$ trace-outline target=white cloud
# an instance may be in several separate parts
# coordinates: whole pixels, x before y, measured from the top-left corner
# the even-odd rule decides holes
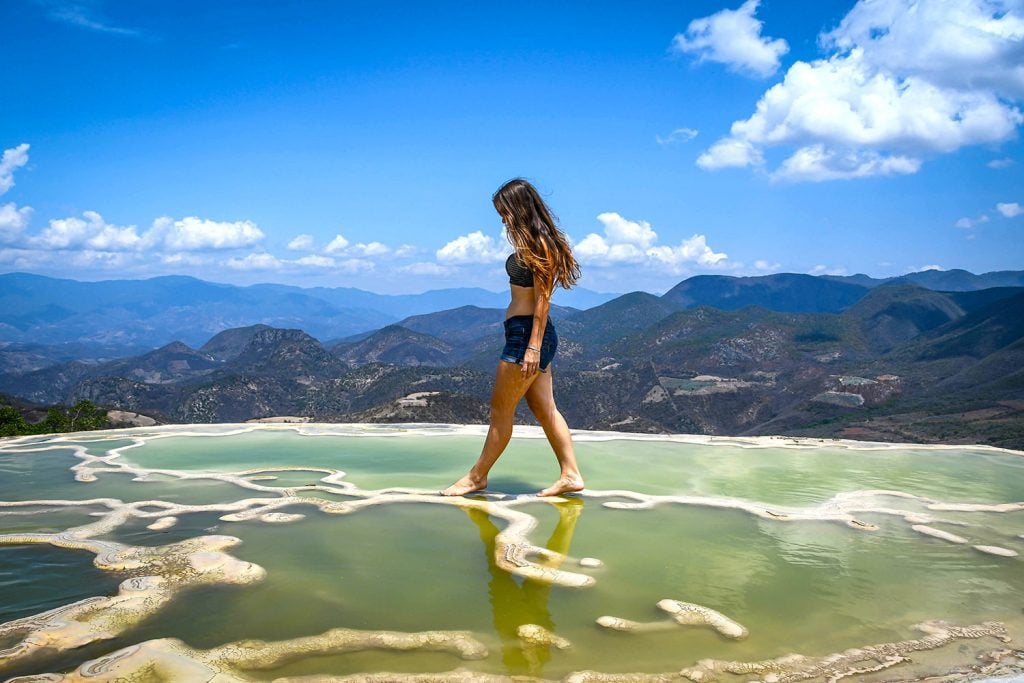
[[[343,252],[348,246],[349,242],[345,237],[338,233],[324,249],[324,253],[331,254]]]
[[[0,158],[0,195],[4,194],[14,186],[14,171],[27,163],[28,159],[28,151],[30,147],[27,143],[22,143],[16,147],[5,150]]]
[[[0,206],[0,244],[5,243],[9,243],[17,241],[28,224],[33,211],[31,207],[26,207],[18,208],[16,204],[9,203],[4,205]]]
[[[780,167],[771,175],[772,179],[794,182],[808,181],[817,182],[832,180],[859,178],[879,175],[886,176],[896,174],[913,174],[918,170],[921,164],[920,160],[901,156],[884,156],[876,152],[851,150],[838,151],[819,144],[801,148],[782,163]]]
[[[110,269],[123,268],[133,263],[140,257],[136,254],[131,253],[86,249],[65,255],[67,261],[61,260],[74,266],[86,268],[106,268]]]
[[[0,248],[0,264],[19,269],[30,268],[35,265],[28,257],[31,253],[21,249],[11,248]]]
[[[648,249],[647,255],[675,269],[687,263],[693,263],[701,266],[710,267],[718,265],[727,259],[727,255],[723,253],[716,253],[708,246],[704,235],[696,234],[690,238],[683,241],[676,247],[658,246]]]
[[[417,262],[398,268],[399,272],[415,275],[428,275],[432,276],[449,275],[453,273],[454,269],[432,262]]]
[[[690,264],[708,267],[723,265],[728,255],[715,252],[708,246],[704,235],[695,235],[676,246],[657,245],[658,235],[647,221],[631,221],[615,212],[605,212],[596,217],[604,226],[604,236],[592,232],[573,246],[575,254],[582,262],[597,265],[608,265],[630,263],[657,267],[675,273],[681,272],[685,265]]]
[[[1008,168],[1014,164],[1014,160],[1010,158],[1001,158],[989,161],[986,165],[989,168],[993,169],[1000,170]]]
[[[263,232],[250,221],[220,222],[190,217],[176,221],[168,216],[154,220],[149,230],[140,235],[135,226],[119,226],[108,223],[96,211],[84,211],[81,217],[70,217],[50,220],[48,226],[37,235],[26,236],[23,241],[25,246],[47,250],[89,249],[101,252],[126,252],[150,250],[176,252],[227,249],[251,246],[263,238]]]
[[[673,130],[667,137],[656,136],[656,140],[658,144],[665,145],[681,142],[687,142],[695,138],[698,134],[697,130],[690,128],[683,127]]]
[[[753,166],[761,166],[764,162],[761,151],[748,141],[729,138],[725,138],[716,142],[705,152],[700,155],[696,162],[698,166],[706,170],[716,170],[721,168]]]
[[[967,217],[960,218],[955,224],[955,227],[963,229],[972,229],[978,225],[989,222],[990,218],[987,214],[982,214],[974,219]]]
[[[100,232],[106,224],[98,213],[89,211],[83,214],[85,220],[75,217],[50,220],[47,228],[39,235],[30,239],[30,245],[46,249],[65,249],[82,246],[88,238]]]
[[[673,48],[679,52],[696,54],[700,62],[711,61],[726,64],[731,70],[765,77],[775,74],[780,65],[780,57],[790,50],[785,40],[761,37],[763,23],[754,17],[760,0],[748,0],[736,10],[723,10],[709,16],[692,21],[684,34],[677,34],[673,41]]]
[[[375,270],[376,264],[372,261],[364,259],[354,258],[350,258],[336,264],[340,271],[351,274],[355,274],[369,272]]]
[[[595,233],[590,233],[576,244],[573,249],[576,257],[582,260],[596,260],[606,257],[610,249],[608,242],[605,238]]]
[[[821,37],[822,46],[833,51],[829,58],[792,64],[782,81],[763,94],[750,118],[733,122],[728,136],[714,143],[696,162],[704,169],[760,165],[765,147],[796,147],[772,177],[779,180],[810,181],[915,173],[925,158],[976,144],[996,144],[1014,137],[1024,118],[1016,103],[1024,94],[1024,69],[1020,65],[1024,36],[1024,18],[1019,7],[999,0],[960,0],[943,2],[923,0],[860,0],[835,30]]]
[[[339,233],[323,248],[323,253],[337,257],[347,256],[356,260],[383,256],[391,253],[391,248],[378,241],[352,244],[349,240]],[[302,240],[301,245],[312,245],[312,238],[308,241]],[[289,246],[290,248],[300,238],[296,238]],[[406,245],[403,249],[412,249]],[[405,251],[403,255],[409,252]]]
[[[142,238],[137,234],[135,226],[120,227],[104,223],[98,232],[86,241],[87,246],[98,250],[115,251],[129,251],[137,249],[142,245]]]
[[[8,249],[0,249],[0,263],[11,268],[43,273],[58,277],[78,277],[80,273],[93,273],[112,274],[117,277],[150,277],[161,272],[167,272],[168,267],[180,272],[182,261],[138,251],[116,251],[90,248],[83,246],[73,250],[46,249],[33,246],[24,246]]]
[[[640,262],[645,260],[645,252],[633,244],[615,244],[605,237],[594,233],[589,234],[575,246],[574,250],[577,257],[584,261],[593,261],[611,263]]]
[[[658,236],[647,221],[631,221],[626,219],[614,212],[606,212],[598,215],[597,219],[604,225],[604,232],[611,242],[631,244],[643,249],[650,247]]]
[[[420,252],[420,248],[416,246],[408,244],[403,244],[394,253],[395,257],[400,258],[414,256]]]
[[[162,235],[164,244],[171,250],[190,251],[209,249],[228,249],[252,246],[262,240],[265,235],[255,224],[248,220],[229,222],[222,222],[190,216],[176,221],[168,217],[159,218],[154,222],[151,232]]]
[[[996,208],[1005,218],[1013,218],[1024,213],[1024,206],[1015,202],[1013,203],[997,203]]]
[[[772,263],[765,260],[757,260],[754,264],[755,268],[760,271],[777,271],[782,267],[782,263]]]
[[[253,221],[218,221],[191,216],[178,220],[166,216],[158,218],[141,235],[136,225],[120,226],[109,223],[96,211],[85,211],[79,216],[52,219],[37,235],[26,232],[33,210],[11,202],[0,206],[0,256],[0,262],[6,266],[59,272],[68,265],[88,269],[134,269],[141,274],[184,268],[206,269],[224,267],[239,271],[282,271],[293,274],[311,270],[335,269],[340,273],[357,274],[375,271],[377,259],[391,255],[392,249],[378,240],[352,245],[340,233],[324,248],[325,254],[307,254],[295,259],[283,259],[264,251],[246,252],[266,238],[263,232]],[[29,146],[24,144],[6,151],[0,163],[0,177],[5,191],[14,185],[13,172],[27,163]],[[293,238],[287,245],[290,251],[308,251],[315,248],[315,239],[304,233]],[[395,254],[400,257],[407,257],[422,250],[411,245],[403,245]],[[218,259],[212,252],[229,252]]]
[[[135,37],[142,36],[138,30],[114,25],[97,13],[94,3],[87,0],[36,0],[48,9],[47,15],[50,19],[96,32]]]
[[[820,276],[821,275],[828,275],[839,276],[846,275],[848,272],[845,267],[837,266],[828,266],[820,264],[813,267],[809,272],[810,275]]]
[[[179,252],[177,253],[164,254],[160,256],[160,263],[165,265],[180,266],[203,266],[211,264],[214,259],[207,255],[188,252]]]
[[[294,238],[288,243],[287,248],[294,251],[308,251],[314,249],[314,237],[308,234],[300,234]]]
[[[350,248],[347,252],[357,255],[368,257],[379,256],[390,253],[390,248],[380,242],[375,241],[368,243],[358,243]]]
[[[222,264],[236,270],[248,271],[255,270],[275,270],[280,268],[284,263],[269,253],[260,252],[262,253],[251,253],[243,257],[236,257],[229,259]]]
[[[35,271],[41,269],[50,271],[59,276],[67,275],[69,267],[90,270],[114,270],[123,272],[127,269],[140,263],[142,255],[132,252],[118,252],[101,250],[83,249],[76,251],[61,251],[25,248],[0,249],[0,262],[17,268]]]
[[[1015,98],[1024,97],[1024,72],[1021,68],[1021,42],[1024,37],[1024,16],[1020,0],[889,0],[865,2],[861,0],[850,11],[835,30],[822,36],[822,44],[846,52],[865,47],[863,59],[870,68],[923,77],[935,85],[959,90],[981,88],[997,91]]]
[[[255,252],[242,257],[236,257],[225,261],[224,265],[236,270],[252,271],[265,270],[281,270],[292,271],[310,269],[335,269],[347,273],[355,273],[371,271],[375,268],[375,264],[371,261],[359,259],[348,259],[339,261],[333,257],[314,254],[310,254],[293,260],[280,259],[267,252]]]
[[[946,270],[942,266],[934,264],[919,266],[908,266],[908,272],[923,272],[933,270],[938,271],[942,271]]]
[[[465,235],[459,236],[436,251],[436,259],[442,263],[455,264],[487,263],[504,259],[511,251],[511,247],[504,244],[497,244],[493,237],[486,235],[481,231],[476,231]]]
[[[317,255],[308,255],[292,261],[294,264],[302,266],[311,266],[321,268],[335,267],[336,263],[334,258]]]

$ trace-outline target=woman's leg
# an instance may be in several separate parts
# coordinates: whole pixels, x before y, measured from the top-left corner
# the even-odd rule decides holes
[[[552,367],[548,366],[548,372],[538,373],[538,377],[528,389],[526,395],[528,405],[542,427],[553,450],[561,470],[559,479],[551,486],[539,492],[539,496],[552,496],[567,492],[580,491],[585,486],[576,461],[572,439],[566,422],[556,406],[553,395]]]
[[[505,449],[511,437],[516,406],[529,388],[542,373],[535,373],[531,377],[523,378],[521,365],[505,361],[499,361],[491,400],[490,425],[480,456],[467,475],[440,493],[446,496],[459,496],[484,489],[487,484],[487,476],[491,468]]]

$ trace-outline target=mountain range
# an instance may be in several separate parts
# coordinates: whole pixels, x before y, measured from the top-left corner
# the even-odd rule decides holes
[[[29,368],[28,354],[42,354],[41,362],[61,360],[78,353],[77,358],[98,360],[133,355],[177,340],[196,347],[220,331],[257,324],[300,329],[325,342],[375,330],[406,318],[469,305],[484,308],[502,308],[507,304],[508,293],[469,288],[436,290],[414,295],[381,295],[353,288],[305,288],[276,284],[261,284],[244,287],[208,282],[185,276],[167,276],[148,279],[82,282],[23,273],[0,274],[0,343],[6,352],[22,352],[20,364],[6,369]],[[894,282],[907,282],[938,291],[969,291],[1001,286],[1024,286],[1024,271],[1007,271],[975,275],[963,270],[915,272],[898,278],[876,279],[863,275],[843,277],[779,274],[755,277],[698,276],[685,279],[659,298],[673,309],[703,305],[730,310],[754,304],[774,310],[794,312],[838,312],[861,298],[869,289]],[[619,296],[577,288],[557,291],[554,302],[568,312],[593,308]],[[40,345],[58,347],[47,357]]]
[[[718,434],[787,434],[923,442],[983,442],[1015,448],[1024,448],[1024,272],[974,275],[951,270],[942,276],[920,273],[884,282],[790,274],[757,277],[699,276],[685,280],[661,296],[635,291],[582,310],[558,306],[551,311],[562,340],[556,362],[556,397],[571,426],[582,428]],[[325,421],[486,421],[488,397],[500,348],[503,307],[464,305],[444,310],[415,314],[337,339],[298,328],[260,323],[222,330],[193,346],[179,340],[129,357],[84,362],[67,344],[47,354],[37,342],[37,368],[26,367],[30,351],[1,349],[0,391],[38,404],[66,403],[85,398],[104,406],[148,414],[167,422],[220,422],[289,415]],[[115,316],[106,331],[113,336],[120,319]],[[950,286],[942,292],[922,285]]]
[[[406,317],[467,304],[489,307],[505,306],[507,294],[472,288],[435,290],[415,295],[381,295],[353,288],[304,288],[275,284],[261,284],[244,287],[208,282],[185,276],[167,276],[141,280],[120,280],[82,282],[23,273],[0,274],[0,343],[60,345],[73,343],[89,345],[99,359],[121,347],[127,356],[141,348],[154,348],[176,340],[197,346],[222,330],[257,324],[303,329],[322,340],[335,339],[373,330]],[[560,296],[560,302],[586,308],[617,296],[577,289]]]

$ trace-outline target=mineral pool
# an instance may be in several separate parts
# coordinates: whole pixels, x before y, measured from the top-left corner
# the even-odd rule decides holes
[[[485,427],[448,425],[245,425],[160,427],[0,440],[0,679],[21,681],[136,680],[203,681],[468,681],[539,680],[590,681],[1013,680],[1024,672],[1024,454],[984,447],[933,447],[782,438],[654,437],[594,432],[574,433],[586,491],[545,500],[533,494],[557,478],[556,464],[541,431],[520,426],[482,493],[452,500],[436,493],[463,474],[478,454]]]

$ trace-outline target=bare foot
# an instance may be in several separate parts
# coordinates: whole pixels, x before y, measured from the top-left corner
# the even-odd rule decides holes
[[[561,477],[552,485],[538,492],[538,497],[547,497],[560,495],[566,493],[582,491],[584,488],[584,483],[581,477]]]
[[[468,474],[452,485],[440,492],[440,495],[449,497],[462,496],[472,493],[484,490],[487,485],[487,479],[479,480]]]

